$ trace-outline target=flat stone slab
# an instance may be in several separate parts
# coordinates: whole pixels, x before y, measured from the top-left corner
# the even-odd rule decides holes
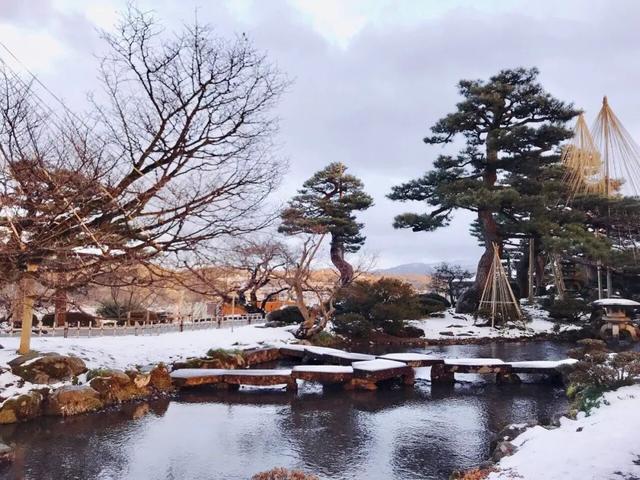
[[[489,374],[511,372],[511,365],[499,359],[493,358],[463,358],[461,359],[445,359],[442,368],[446,371],[458,373]]]
[[[338,351],[323,354],[322,357],[324,360],[332,363],[336,363],[340,365],[351,365],[353,362],[375,360],[375,356],[366,354],[349,352],[337,350]]]
[[[389,353],[378,357],[379,359],[383,359],[402,362],[412,367],[425,367],[444,363],[444,360],[430,355],[417,353]]]
[[[324,365],[304,365],[292,367],[292,378],[325,384],[345,383],[352,380],[354,371],[352,367],[346,366]]]
[[[535,374],[538,373],[557,373],[560,367],[573,365],[579,361],[575,359],[562,359],[564,360],[550,361],[526,361],[510,362],[513,373]]]
[[[371,381],[376,382],[393,378],[409,376],[413,378],[413,368],[402,362],[383,359],[376,359],[373,360],[353,362],[352,366],[354,371],[354,377]]]
[[[460,366],[469,366],[502,365],[506,363],[503,360],[495,358],[459,358],[455,359],[444,359],[444,363],[447,365]]]
[[[260,386],[286,384],[291,383],[292,379],[292,370],[288,369],[240,369],[236,370],[227,370],[224,374],[224,383],[240,385],[255,385]]]
[[[170,373],[172,383],[179,387],[197,386],[201,385],[216,384],[224,382],[224,375],[230,370],[218,369],[179,369]]]
[[[288,345],[284,345],[279,347],[280,353],[284,356],[296,358],[303,358],[306,353],[306,347],[308,346],[296,344],[290,344]]]

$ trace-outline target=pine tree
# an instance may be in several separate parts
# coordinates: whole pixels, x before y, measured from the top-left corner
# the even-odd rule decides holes
[[[303,184],[303,188],[298,191],[281,215],[282,221],[279,231],[289,235],[301,233],[328,233],[331,237],[330,252],[332,262],[340,273],[340,282],[342,286],[348,285],[353,279],[353,268],[345,259],[345,254],[358,252],[366,238],[360,233],[364,224],[357,222],[354,212],[368,209],[373,203],[372,198],[363,191],[363,184],[356,176],[345,174],[346,166],[338,162],[334,162],[316,173]]]
[[[539,209],[542,192],[535,186],[544,169],[559,162],[559,144],[572,136],[571,130],[566,128],[566,123],[578,114],[577,110],[547,93],[537,80],[539,70],[520,68],[502,71],[488,80],[464,80],[459,83],[459,92],[463,98],[455,111],[438,121],[432,128],[433,135],[424,139],[425,143],[432,145],[451,143],[460,136],[464,138],[465,146],[456,156],[440,155],[434,163],[433,169],[420,178],[394,187],[388,197],[393,200],[426,202],[432,209],[426,213],[406,213],[395,217],[394,228],[409,228],[415,231],[431,231],[448,225],[455,210],[464,209],[477,213],[477,225],[485,250],[479,262],[474,286],[459,299],[458,307],[461,312],[474,310],[488,273],[493,255],[492,244],[496,243],[501,250],[505,239],[513,235],[527,236],[527,224],[532,224],[532,210]]]

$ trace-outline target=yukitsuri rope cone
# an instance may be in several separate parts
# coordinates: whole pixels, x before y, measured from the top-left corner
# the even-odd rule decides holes
[[[569,186],[573,195],[586,194],[595,194],[608,197],[622,193],[634,196],[640,195],[640,148],[633,139],[612,110],[605,95],[599,114],[591,130],[587,126],[583,114],[578,116],[573,139],[563,151],[562,160],[567,169],[564,180]]]
[[[509,283],[509,279],[503,266],[501,261],[497,244],[493,243],[494,254],[490,270],[485,283],[478,309],[478,313],[487,315],[491,320],[492,328],[497,323],[503,323],[510,320],[520,320],[524,319],[522,312]]]

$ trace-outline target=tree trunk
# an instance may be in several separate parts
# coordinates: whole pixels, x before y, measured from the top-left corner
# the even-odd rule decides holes
[[[33,293],[34,281],[30,273],[35,271],[35,265],[27,265],[27,272],[21,276],[16,293],[17,314],[16,318],[21,318],[21,338],[18,353],[23,354],[29,353],[33,318],[33,306],[34,302]]]
[[[483,289],[490,269],[494,254],[493,247],[493,243],[497,243],[500,253],[502,250],[502,242],[498,230],[498,226],[493,216],[492,210],[487,207],[479,207],[478,212],[478,218],[480,229],[482,233],[485,246],[485,251],[479,261],[476,273],[476,278],[474,284],[461,295],[457,302],[456,311],[459,313],[472,313],[476,311],[478,306]],[[483,176],[483,183],[486,189],[491,189],[495,185],[497,178],[496,164],[498,160],[498,151],[495,147],[496,135],[496,130],[490,130],[486,139],[486,159],[487,163]]]
[[[67,304],[67,295],[66,291],[62,289],[58,289],[55,293],[54,318],[54,325],[57,327],[62,327],[66,324]]]
[[[353,280],[354,273],[353,268],[344,258],[345,253],[343,244],[332,237],[330,248],[330,254],[332,263],[336,267],[340,274],[340,285],[343,286],[349,285]]]

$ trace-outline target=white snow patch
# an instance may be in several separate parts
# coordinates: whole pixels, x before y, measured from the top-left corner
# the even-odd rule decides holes
[[[502,459],[497,465],[499,470],[489,475],[488,480],[507,480],[516,478],[522,480],[570,480],[636,478],[640,477],[640,467],[638,445],[638,434],[640,427],[640,384],[621,388],[605,394],[601,402],[601,406],[593,411],[590,416],[581,415],[577,420],[563,418],[559,428],[550,430],[537,426],[527,430],[513,441],[519,450],[513,455]]]
[[[225,369],[179,369],[170,373],[171,378],[195,378],[205,376],[222,376],[229,371]]]
[[[321,365],[302,365],[293,367],[293,372],[309,372],[332,373],[353,373],[353,368],[349,366],[322,365]]]
[[[138,365],[144,366],[163,362],[168,363],[186,359],[193,356],[202,356],[210,349],[245,349],[282,343],[296,340],[290,330],[296,327],[262,328],[256,325],[248,325],[230,329],[216,329],[193,331],[164,333],[159,335],[94,337],[90,338],[34,337],[31,342],[32,350],[76,355],[84,360],[89,368],[104,368],[125,369]],[[0,365],[4,365],[19,354],[16,353],[20,339],[15,336],[1,339],[4,348],[0,350]]]
[[[444,359],[445,365],[457,365],[472,366],[497,365],[506,364],[503,360],[495,358],[457,358],[455,359]]]
[[[414,362],[426,360],[432,360],[440,358],[431,355],[416,353],[390,353],[382,355],[377,358],[383,359],[404,362],[404,361],[409,362],[414,361]]]
[[[522,301],[522,310],[531,319],[525,323],[521,322],[510,323],[500,328],[493,328],[489,326],[474,325],[485,323],[485,319],[479,318],[475,322],[472,315],[456,314],[452,308],[443,312],[443,317],[431,317],[410,322],[414,326],[423,330],[427,339],[476,338],[514,338],[529,337],[545,333],[550,334],[579,329],[580,325],[564,325],[552,322],[548,318],[548,312],[535,305],[528,305],[526,301]],[[559,330],[554,330],[558,325],[560,325]]]
[[[564,365],[570,365],[574,364],[578,362],[578,360],[568,358],[570,359],[566,359],[554,361],[549,360],[535,361],[526,361],[508,362],[512,367],[527,368],[533,368],[531,369],[539,368],[543,369],[552,368],[556,368],[560,367]]]
[[[239,369],[237,370],[226,370],[225,375],[238,376],[291,376],[291,369]]]
[[[602,306],[640,306],[639,302],[633,300],[620,298],[606,298],[604,299],[600,299],[592,302],[593,305]]]
[[[406,367],[405,363],[390,360],[380,359],[376,359],[374,360],[354,362],[352,366],[354,370],[379,371],[397,368]]]

